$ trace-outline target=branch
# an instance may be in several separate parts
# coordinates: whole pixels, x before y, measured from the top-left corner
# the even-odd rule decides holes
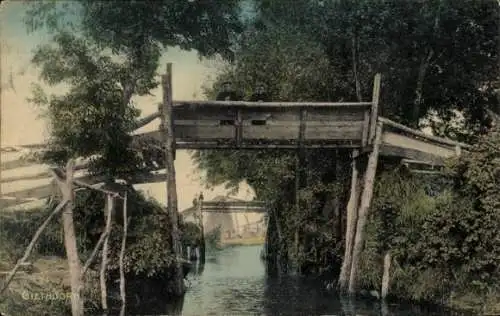
[[[15,266],[11,271],[8,276],[1,290],[0,291],[1,295],[7,288],[14,277],[16,273],[22,264],[27,260],[31,253],[42,232],[47,226],[53,217],[59,213],[66,205],[70,201],[66,199],[61,201],[53,211],[38,229],[32,239],[30,243],[26,249],[23,257],[19,260]]]
[[[82,275],[84,275],[87,271],[94,260],[105,239],[108,235],[108,233],[105,229],[101,235],[96,245],[87,261],[86,261],[82,270]]]

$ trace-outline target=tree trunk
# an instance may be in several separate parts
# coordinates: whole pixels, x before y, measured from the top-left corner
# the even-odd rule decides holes
[[[66,205],[62,214],[62,218],[64,234],[64,243],[69,267],[72,297],[71,296],[72,310],[72,316],[84,316],[84,303],[82,294],[83,288],[82,271],[78,252],[75,229],[73,219],[73,187],[72,189],[73,175],[74,161],[70,160],[66,167],[66,180],[64,183],[62,180],[58,179],[64,199],[69,200]]]
[[[364,230],[373,194],[374,182],[378,163],[379,149],[381,141],[382,127],[382,123],[377,123],[377,124],[373,149],[369,156],[368,163],[364,178],[363,192],[360,204],[357,223],[355,239],[352,257],[352,263],[349,281],[349,288],[348,290],[350,294],[354,294],[356,290],[357,275],[360,256],[364,239]]]
[[[357,100],[362,103],[362,97],[361,86],[359,78],[358,69],[358,58],[359,46],[359,42],[358,38],[356,34],[354,34],[352,38],[352,62],[353,72],[355,83],[356,92]]]
[[[434,54],[432,49],[430,49],[424,58],[422,58],[419,69],[416,88],[415,93],[415,99],[413,104],[412,115],[412,121],[411,123],[412,127],[416,128],[418,127],[418,123],[421,105],[423,98],[423,85],[428,67],[430,63],[430,61]]]
[[[357,167],[356,159],[359,154],[359,150],[353,150],[351,163],[352,169],[350,197],[347,207],[346,235],[345,240],[345,244],[344,257],[339,278],[339,287],[341,291],[347,290],[349,277],[352,263],[352,250],[354,243],[354,239],[356,228],[358,205],[360,194],[358,170]]]
[[[180,296],[184,294],[184,289],[182,267],[180,259],[181,258],[180,235],[178,225],[178,213],[176,180],[176,176],[174,163],[175,157],[175,140],[173,132],[173,121],[172,114],[173,110],[172,89],[172,63],[167,63],[167,72],[163,78],[163,113],[162,113],[165,142],[165,152],[167,203],[167,211],[170,219],[171,229],[172,251],[175,259],[173,289],[175,295]]]
[[[106,197],[104,216],[106,224],[104,234],[105,234],[102,252],[102,258],[100,272],[100,278],[101,300],[101,304],[104,311],[108,311],[107,298],[107,286],[106,282],[107,272],[108,259],[109,247],[109,236],[111,232],[112,211],[114,207],[114,202],[113,198],[108,194]]]

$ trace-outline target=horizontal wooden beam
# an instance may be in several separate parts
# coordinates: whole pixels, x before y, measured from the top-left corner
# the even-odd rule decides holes
[[[263,142],[257,143],[252,143],[242,142],[239,146],[235,143],[229,143],[227,144],[215,142],[176,142],[176,149],[195,150],[216,149],[237,150],[235,149],[246,150],[277,149],[283,149],[292,150],[298,148],[298,144],[294,142],[286,143],[267,143]],[[307,149],[321,149],[358,148],[361,146],[356,142],[341,143],[339,142],[323,142],[320,141],[316,142],[305,142],[303,147]]]
[[[281,108],[288,107],[332,107],[330,108],[339,107],[368,107],[373,104],[370,102],[260,102],[238,101],[215,101],[208,100],[204,101],[173,101],[174,107],[174,112],[176,111],[175,107],[183,106],[202,107],[218,106],[219,107],[248,107],[252,108],[281,107]]]
[[[208,207],[266,207],[267,205],[265,202],[261,201],[204,201],[203,200],[202,205],[203,208]]]
[[[451,148],[431,143],[424,140],[417,139],[407,136],[391,132],[384,132],[382,136],[382,144],[391,146],[398,147],[404,150],[414,150],[426,153],[427,154],[443,158],[447,158],[455,156],[456,154],[455,150]],[[405,156],[401,156],[408,159],[418,160],[422,159],[414,159],[413,157]]]
[[[402,157],[420,161],[427,164],[437,166],[441,166],[445,164],[446,158],[435,155],[434,154],[421,151],[415,149],[389,145],[387,144],[382,144],[380,148],[380,154],[383,156]]]
[[[466,144],[462,143],[448,139],[437,137],[432,135],[428,135],[422,132],[408,127],[383,117],[379,117],[378,120],[386,126],[392,127],[403,131],[413,135],[427,140],[432,142],[437,143],[444,145],[452,146],[453,147],[458,146],[465,149],[469,149],[473,146]]]
[[[265,140],[253,139],[242,139],[239,145],[236,142],[236,138],[225,138],[223,139],[176,140],[176,149],[261,149],[296,149],[298,146],[298,139],[294,140],[274,139]],[[328,139],[308,140],[306,139],[303,143],[304,148],[359,148],[361,143],[361,137],[359,140],[355,139],[340,139],[332,140]],[[154,131],[135,135],[137,140],[143,140],[152,139],[159,142],[162,138],[161,131]]]
[[[201,210],[205,213],[266,213],[267,211],[266,209],[262,208],[246,208],[241,207],[237,208],[229,208],[205,209]]]

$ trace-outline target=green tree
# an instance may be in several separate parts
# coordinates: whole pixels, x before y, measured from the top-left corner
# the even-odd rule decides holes
[[[412,126],[418,126],[420,120],[430,114],[435,113],[445,122],[439,126],[433,126],[438,134],[461,138],[479,131],[483,132],[489,123],[484,113],[486,109],[498,107],[498,100],[494,98],[490,87],[496,79],[498,27],[499,6],[493,1],[457,3],[452,1],[402,1],[391,3],[376,1],[353,2],[349,1],[280,1],[256,0],[255,15],[250,28],[239,38],[235,62],[224,68],[213,86],[206,93],[211,99],[220,82],[231,79],[246,97],[257,82],[264,82],[268,87],[274,100],[295,101],[346,101],[371,99],[373,75],[381,71],[383,79],[380,114]],[[259,197],[275,201],[286,211],[287,216],[279,216],[289,231],[295,230],[299,223],[312,225],[313,221],[302,208],[299,215],[293,207],[293,183],[295,176],[295,154],[283,152],[223,152],[203,151],[195,154],[199,167],[207,172],[207,178],[212,185],[227,182],[230,187],[244,178],[256,189]],[[322,151],[311,153],[308,164],[308,187],[302,195],[316,202],[315,209],[329,208],[326,197],[335,196],[337,207],[344,210],[347,155],[341,152],[336,158],[333,152]],[[460,110],[465,114],[466,124],[461,136],[449,128],[454,110]],[[285,243],[291,243],[292,234],[288,234]],[[323,252],[335,251],[329,245]],[[332,181],[338,189],[332,190]],[[311,180],[316,175],[318,183]]]
[[[383,80],[381,114],[402,123],[417,126],[419,120],[434,111],[447,122],[452,118],[454,109],[464,112],[467,129],[484,131],[480,127],[488,123],[484,110],[489,108],[499,110],[499,103],[494,97],[493,87],[498,78],[498,25],[500,9],[496,1],[472,1],[460,2],[444,0],[382,2],[369,0],[356,2],[346,1],[296,1],[292,4],[286,1],[257,0],[257,24],[261,30],[272,29],[277,25],[301,25],[302,30],[308,34],[312,40],[321,44],[335,72],[329,86],[336,100],[370,99],[372,78],[375,72],[382,72]]]
[[[41,69],[41,77],[47,84],[54,85],[63,83],[70,86],[70,92],[62,96],[43,97],[39,89],[33,101],[45,104],[52,129],[51,159],[60,162],[71,156],[87,157],[98,154],[93,171],[105,171],[112,178],[125,175],[142,165],[131,146],[131,138],[127,135],[133,128],[133,121],[139,114],[131,100],[133,95],[145,95],[159,84],[155,77],[161,53],[175,45],[187,50],[196,49],[202,57],[220,54],[226,58],[231,58],[231,43],[242,27],[238,19],[239,1],[228,1],[223,4],[178,1],[168,2],[98,2],[81,0],[68,3],[53,1],[29,2],[26,20],[29,31],[45,28],[53,35],[50,43],[38,47],[33,58],[33,63]]]
[[[50,34],[50,40],[36,48],[32,61],[40,70],[41,79],[49,85],[68,88],[68,92],[47,97],[38,86],[31,101],[42,106],[51,126],[51,138],[44,159],[51,162],[61,165],[69,158],[91,158],[90,172],[94,175],[105,175],[107,185],[119,178],[124,179],[130,186],[134,177],[140,172],[148,172],[153,159],[161,165],[162,146],[155,143],[157,157],[148,157],[141,152],[143,144],[135,144],[129,133],[135,129],[135,121],[140,114],[132,100],[133,96],[145,95],[158,85],[156,74],[160,57],[169,47],[178,46],[185,50],[196,49],[201,56],[210,57],[218,54],[230,60],[232,42],[241,30],[239,19],[239,1],[226,1],[222,4],[215,1],[157,1],[153,2],[133,1],[126,2],[110,1],[89,1],[83,0],[67,2],[50,1],[27,2],[26,24],[29,32],[45,28]],[[171,221],[167,224],[157,218],[162,216],[149,214],[138,227],[150,236],[146,239],[134,239],[129,246],[130,251],[126,261],[133,260],[134,264],[131,271],[161,276],[164,269],[170,265],[171,256],[163,255],[172,251],[164,232],[177,223]],[[92,223],[83,221],[87,224],[79,228],[83,234],[91,234]],[[180,290],[180,272],[177,268],[175,282]]]

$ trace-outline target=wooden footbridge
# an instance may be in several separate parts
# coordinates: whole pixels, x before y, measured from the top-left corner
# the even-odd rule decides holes
[[[373,187],[379,156],[392,156],[406,162],[427,165],[442,165],[446,159],[455,156],[468,149],[468,145],[428,135],[379,116],[378,115],[381,77],[377,74],[374,79],[372,100],[368,102],[269,102],[223,101],[172,101],[171,63],[167,65],[167,74],[162,77],[163,100],[158,112],[137,121],[136,128],[141,127],[160,117],[162,122],[158,131],[134,135],[136,143],[147,142],[160,143],[165,153],[165,164],[156,169],[166,169],[166,173],[133,176],[127,181],[135,183],[167,182],[167,199],[173,214],[177,214],[177,193],[174,167],[175,149],[255,149],[306,150],[312,148],[340,148],[353,150],[351,194],[347,209],[346,251],[340,277],[340,285],[345,286],[349,283],[349,292],[354,292],[356,273],[363,240],[363,231],[373,193]],[[40,199],[50,197],[55,188],[50,183],[50,175],[45,171],[38,171],[30,175],[6,177],[7,169],[27,167],[37,162],[22,159],[2,162],[2,183],[1,207],[22,203],[28,199]],[[84,161],[75,169],[82,173],[74,182],[76,186],[100,183],[103,179],[84,175],[87,165]],[[358,171],[355,161],[359,155],[368,155],[368,160],[365,167]],[[16,183],[34,181],[39,185],[19,190],[12,190]],[[220,205],[204,205],[215,212],[225,208]]]
[[[442,138],[431,136],[379,116],[378,115],[380,87],[380,75],[375,76],[372,101],[368,102],[268,102],[224,101],[171,101],[171,89],[170,76],[164,77],[164,101],[157,112],[138,121],[135,127],[139,128],[159,118],[167,124],[172,135],[170,146],[175,154],[175,149],[269,149],[348,148],[360,153],[370,153],[377,147],[377,155],[397,157],[413,163],[439,166],[443,164],[445,159],[459,154],[467,145]],[[49,173],[42,169],[28,175],[29,167],[38,164],[33,160],[18,159],[13,161],[6,161],[1,164],[1,193],[0,208],[50,196],[53,190]],[[161,125],[158,131],[134,135],[136,141],[154,141],[164,143],[167,132]],[[135,183],[164,182],[165,174],[152,173],[135,177],[129,181]],[[101,180],[85,176],[87,164],[82,162],[76,169],[81,175],[79,179],[88,183],[95,183]],[[21,172],[22,168],[26,170],[23,175],[7,176],[16,168]],[[11,190],[23,182],[28,188],[17,190]],[[46,146],[44,145],[28,146],[32,150]],[[27,182],[39,184],[30,186]],[[166,115],[165,111],[170,111],[170,116]],[[45,178],[46,184],[40,184]]]

